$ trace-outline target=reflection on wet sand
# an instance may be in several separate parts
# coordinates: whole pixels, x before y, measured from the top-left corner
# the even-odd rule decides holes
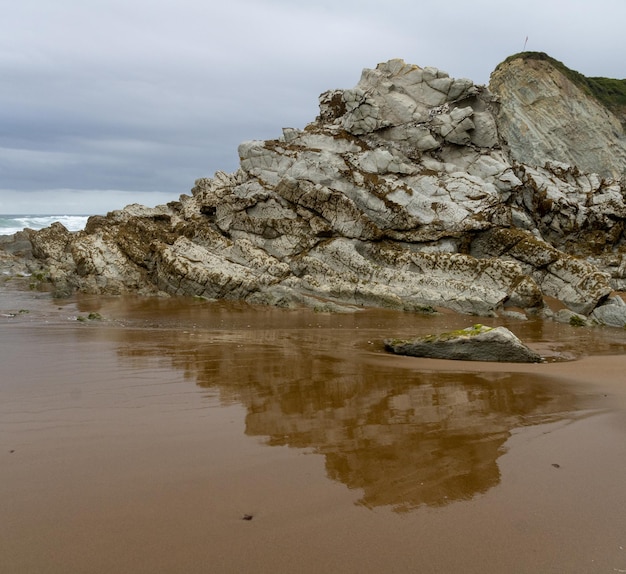
[[[259,392],[253,404],[247,404],[246,433],[268,436],[270,444],[312,448],[325,455],[328,475],[352,488],[363,489],[362,504],[370,507],[388,505],[399,511],[412,509],[422,505],[441,505],[460,499],[468,499],[496,485],[499,480],[497,459],[511,429],[529,419],[542,422],[571,407],[571,399],[562,395],[550,395],[538,384],[529,389],[519,377],[512,376],[493,381],[477,374],[424,373],[412,380],[396,380],[392,372],[386,382],[377,384],[380,374],[369,370],[350,392],[345,389],[335,396],[335,406],[318,405],[317,391],[306,383],[286,384]],[[344,385],[336,383],[331,385],[336,389]]]
[[[550,364],[514,365],[425,360],[386,354],[381,340],[466,327],[477,319],[444,314],[431,317],[377,310],[337,315],[198,301],[92,297],[50,302],[30,293],[14,295],[0,291],[0,477],[4,513],[0,528],[0,571],[60,573],[159,572],[465,572],[469,573],[604,572],[624,570],[626,489],[624,354],[626,330],[582,329],[541,321],[482,320],[488,324],[503,323],[531,346],[552,357]],[[564,356],[587,355],[578,361],[562,362]],[[76,321],[93,313],[103,319]]]
[[[220,398],[222,404],[240,403],[246,407],[245,432],[251,436],[265,437],[266,444],[306,449],[324,455],[328,477],[363,492],[359,503],[367,507],[388,506],[401,513],[423,505],[438,506],[474,497],[498,484],[500,476],[497,461],[512,429],[524,425],[537,424],[569,417],[576,407],[574,397],[554,382],[526,373],[501,373],[417,371],[397,367],[394,359],[386,363],[377,337],[382,340],[383,332],[374,333],[365,325],[354,326],[350,317],[317,317],[309,315],[283,315],[281,329],[267,328],[268,316],[248,313],[226,327],[218,315],[205,316],[201,322],[214,327],[172,331],[167,328],[115,330],[120,338],[118,352],[126,360],[159,357]],[[315,325],[302,324],[315,319]]]

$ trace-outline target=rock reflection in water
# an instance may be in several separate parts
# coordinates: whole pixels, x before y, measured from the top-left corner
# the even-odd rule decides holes
[[[566,396],[550,396],[540,385],[530,385],[519,375],[503,375],[492,380],[485,376],[469,373],[420,373],[407,376],[400,373],[382,373],[367,369],[354,381],[336,380],[324,384],[290,383],[257,389],[256,400],[249,402],[246,429],[247,434],[269,436],[269,444],[312,448],[325,456],[328,475],[352,488],[363,489],[361,503],[369,507],[391,505],[398,511],[409,510],[422,505],[441,505],[457,500],[468,499],[496,485],[500,481],[497,460],[512,428],[528,422],[546,421],[569,406]]]
[[[363,493],[360,503],[368,507],[390,506],[397,511],[407,511],[423,505],[437,506],[460,500],[466,500],[499,484],[498,458],[513,428],[558,419],[575,409],[573,396],[536,376],[519,373],[417,372],[382,361],[369,342],[341,329],[265,329],[247,325],[251,328],[208,332],[139,331],[123,330],[125,340],[119,352],[127,358],[162,357],[201,387],[213,390],[223,403],[241,402],[247,409],[245,433],[251,436],[267,437],[267,444],[307,449],[323,455],[329,477]]]

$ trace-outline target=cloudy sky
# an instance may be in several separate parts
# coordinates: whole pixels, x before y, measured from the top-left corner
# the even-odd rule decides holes
[[[363,68],[397,57],[421,66],[433,65],[457,77],[467,77],[479,84],[488,83],[490,73],[502,59],[525,48],[545,52],[585,75],[626,78],[625,0],[527,0],[521,3],[498,0],[448,0],[444,2],[409,0],[22,0],[5,4],[0,23],[0,213],[102,213],[135,202],[152,205],[177,199],[181,193],[188,193],[195,179],[238,168],[237,145],[244,140],[279,137],[282,127],[303,127],[317,116],[318,95],[328,89],[354,87]]]

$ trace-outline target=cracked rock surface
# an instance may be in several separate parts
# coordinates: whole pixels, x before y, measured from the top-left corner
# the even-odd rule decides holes
[[[534,313],[544,308],[544,297],[555,297],[573,312],[587,315],[608,302],[611,291],[626,286],[623,231],[626,212],[623,183],[547,158],[541,163],[520,163],[499,128],[499,112],[503,104],[486,88],[465,79],[454,79],[438,69],[392,60],[365,71],[354,89],[328,91],[320,96],[320,115],[303,129],[287,128],[275,140],[243,142],[239,147],[240,169],[197,180],[191,194],[153,209],[133,204],[121,210],[90,218],[84,231],[70,234],[60,223],[40,231],[26,231],[34,259],[28,265],[44,269],[57,292],[170,294],[233,299],[282,306],[382,306],[413,311],[443,307],[470,314],[492,315],[510,306]]]

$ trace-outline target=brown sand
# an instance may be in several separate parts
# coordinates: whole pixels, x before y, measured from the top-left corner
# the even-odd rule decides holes
[[[312,572],[579,573],[626,571],[626,334],[619,329],[579,329],[542,321],[501,321],[549,359],[545,364],[525,365],[448,362],[391,356],[383,351],[381,340],[389,336],[407,336],[467,326],[477,319],[447,314],[435,318],[373,310],[346,316],[250,307],[244,305],[193,301],[86,298],[53,302],[37,294],[0,291],[0,493],[3,502],[0,529],[0,573]],[[75,320],[97,312],[103,320]]]

